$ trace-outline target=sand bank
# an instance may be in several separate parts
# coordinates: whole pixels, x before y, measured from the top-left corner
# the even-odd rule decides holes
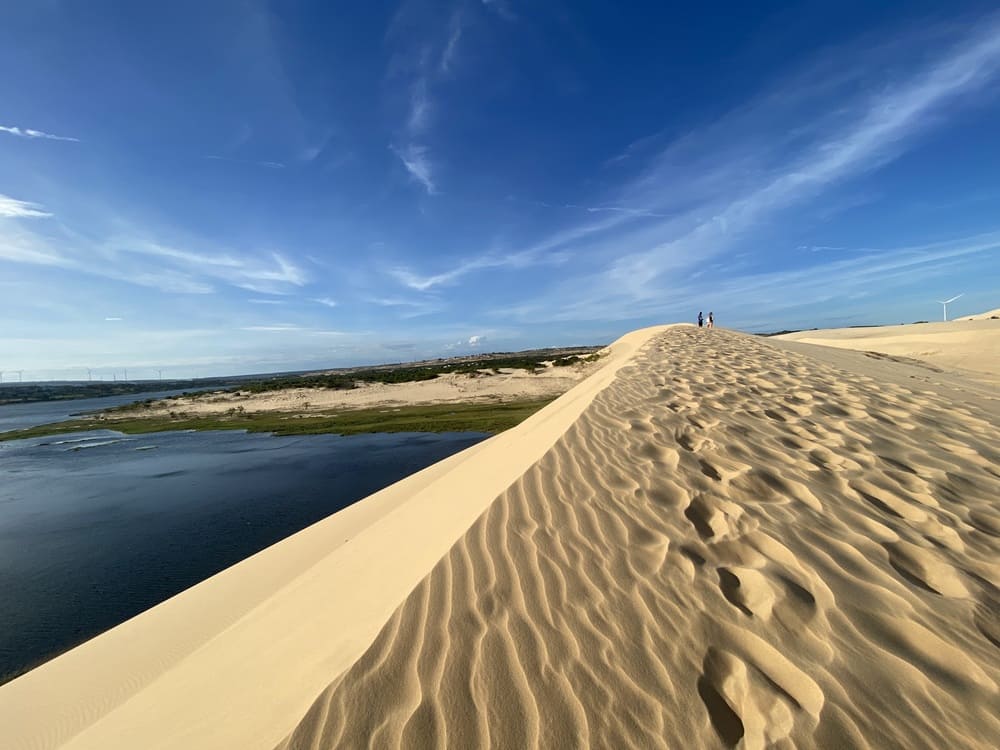
[[[401,383],[362,383],[352,390],[309,388],[292,388],[263,392],[214,393],[193,398],[183,397],[156,401],[150,406],[124,412],[120,411],[115,415],[134,414],[145,417],[163,417],[171,414],[200,417],[222,415],[237,407],[249,413],[284,412],[306,415],[334,410],[450,403],[481,403],[541,399],[561,395],[602,367],[603,363],[600,358],[595,362],[582,362],[566,367],[549,366],[534,373],[521,369],[486,370],[471,375],[466,373],[444,373],[431,380]]]
[[[637,332],[616,343],[606,367],[518,427],[416,475],[292,537],[0,689],[0,722],[12,747],[132,748],[502,747],[995,747],[1000,736],[1000,510],[998,402],[943,382],[929,388],[894,361],[825,348],[817,359],[806,345],[683,326]]]

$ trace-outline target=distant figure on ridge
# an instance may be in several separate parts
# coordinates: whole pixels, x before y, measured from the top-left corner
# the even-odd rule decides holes
[[[697,320],[698,322],[698,328],[703,327],[704,322],[703,313],[699,311]]]
[[[714,328],[714,316],[712,312],[710,312],[708,318],[708,324],[707,326],[709,329]]]

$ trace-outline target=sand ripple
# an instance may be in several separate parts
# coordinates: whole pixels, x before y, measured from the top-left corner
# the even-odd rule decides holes
[[[746,335],[677,327],[653,339],[549,452],[491,505],[398,609],[362,658],[330,684],[282,747],[616,748],[709,747],[993,748],[1000,745],[1000,592],[1000,475],[996,420],[907,385],[844,372]]]

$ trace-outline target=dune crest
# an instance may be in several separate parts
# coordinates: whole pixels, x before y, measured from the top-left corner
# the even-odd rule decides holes
[[[286,750],[335,747],[929,747],[995,747],[1000,739],[1000,603],[997,414],[963,408],[938,392],[838,369],[747,335],[682,327],[662,332],[644,348],[541,459],[495,500],[395,611],[368,650],[345,673],[330,673],[330,684],[279,748]]]
[[[392,485],[270,547],[45,664],[0,687],[0,748],[51,748],[144,748],[271,748],[285,736],[334,674],[341,674],[364,653],[394,610],[498,495],[524,474],[562,435],[647,340],[667,326],[632,331],[612,344],[595,373],[521,424]]]

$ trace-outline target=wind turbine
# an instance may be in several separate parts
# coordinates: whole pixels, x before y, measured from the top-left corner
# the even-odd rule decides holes
[[[20,370],[16,371],[18,374],[18,382],[23,382],[23,370]]]
[[[88,376],[88,382],[92,382],[92,369],[90,368],[84,368],[87,370]]]
[[[937,302],[943,305],[943,320],[947,323],[947,305],[961,297],[965,293],[962,293],[944,301],[939,301]]]

